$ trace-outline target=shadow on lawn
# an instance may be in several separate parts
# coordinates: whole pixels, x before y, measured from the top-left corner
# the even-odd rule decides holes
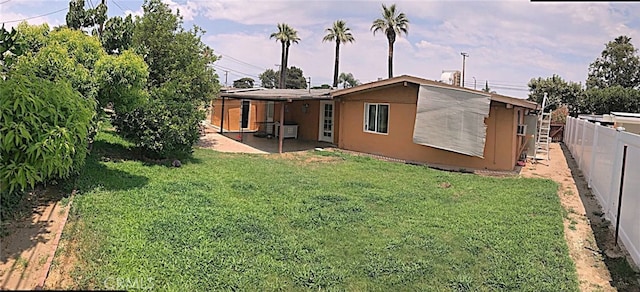
[[[98,139],[93,143],[90,157],[96,157],[102,161],[107,162],[121,162],[124,160],[128,160],[139,161],[148,166],[156,165],[160,165],[168,167],[173,167],[172,165],[173,161],[177,159],[181,161],[182,164],[197,163],[201,163],[200,159],[194,157],[190,154],[177,154],[168,158],[160,159],[154,159],[153,156],[138,147],[126,147],[121,144]],[[105,133],[112,135],[117,136],[117,132],[106,130]]]
[[[612,278],[611,285],[619,291],[640,291],[639,274],[632,268],[627,260],[624,256],[612,258],[606,255],[604,251],[611,250],[616,250],[613,231],[610,227],[610,222],[605,219],[600,205],[588,186],[583,175],[578,166],[575,160],[564,143],[560,143],[563,152],[568,165],[570,169],[588,218],[598,247]]]
[[[142,187],[148,183],[149,178],[144,176],[134,174],[117,169],[109,168],[96,157],[90,156],[88,158],[80,176],[77,180],[75,188],[84,193],[96,188],[99,187],[109,191],[125,190]]]

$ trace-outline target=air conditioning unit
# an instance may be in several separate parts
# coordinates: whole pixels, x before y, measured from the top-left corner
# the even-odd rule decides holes
[[[527,129],[527,125],[525,124],[519,124],[517,127],[517,135],[521,136],[525,136],[526,134]]]

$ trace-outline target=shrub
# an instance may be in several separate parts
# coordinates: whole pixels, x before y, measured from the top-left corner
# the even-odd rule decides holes
[[[172,100],[173,91],[163,88],[151,92],[151,100],[130,112],[119,114],[115,117],[113,124],[121,135],[146,151],[153,157],[167,157],[171,155],[182,153],[190,153],[193,145],[198,141],[201,131],[200,123],[205,117],[205,113],[189,103],[177,102]]]
[[[204,118],[204,112],[198,108],[207,106],[215,95],[219,86],[214,70],[209,65],[217,59],[212,50],[201,41],[204,31],[197,27],[186,31],[182,26],[182,17],[178,14],[173,14],[169,6],[159,0],[146,0],[142,7],[144,12],[143,17],[137,18],[133,35],[132,44],[138,53],[143,56],[148,66],[149,75],[146,86],[150,93],[149,102],[130,111],[116,110],[114,124],[121,135],[155,156],[166,157],[177,152],[191,153],[191,148],[198,140],[200,133],[200,123]]]
[[[95,114],[95,102],[91,99],[85,99],[71,87],[69,82],[62,80],[54,82],[37,77],[33,74],[13,75],[6,80],[0,82],[0,158],[0,189],[9,191],[22,190],[53,178],[64,178],[83,165],[87,152],[88,134],[91,121]]]
[[[567,116],[568,116],[569,112],[567,106],[563,106],[556,109],[551,112],[551,119],[552,123],[561,124],[565,124]]]
[[[147,93],[144,89],[149,75],[148,67],[143,58],[130,50],[126,50],[119,55],[111,55],[105,56],[96,62],[94,69],[98,84],[98,101],[104,108],[109,102],[113,103],[116,112],[129,112],[148,99]]]

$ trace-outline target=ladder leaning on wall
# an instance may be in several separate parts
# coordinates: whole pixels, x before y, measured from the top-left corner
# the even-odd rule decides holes
[[[539,154],[546,156],[546,160],[550,160],[549,151],[550,153],[550,136],[549,138],[551,123],[551,112],[545,113],[545,109],[547,100],[547,93],[545,93],[542,105],[541,112],[538,119],[538,131],[536,139],[535,151],[534,156],[534,161],[538,159],[543,159],[538,157],[538,153]]]

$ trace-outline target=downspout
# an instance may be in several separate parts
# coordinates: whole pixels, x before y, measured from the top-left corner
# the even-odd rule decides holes
[[[224,112],[225,98],[226,97],[222,96],[221,117],[220,130],[220,134],[223,134],[224,116]]]
[[[283,146],[284,126],[284,122],[285,104],[285,100],[281,101],[280,123],[279,132],[279,154],[282,154],[283,152]]]

